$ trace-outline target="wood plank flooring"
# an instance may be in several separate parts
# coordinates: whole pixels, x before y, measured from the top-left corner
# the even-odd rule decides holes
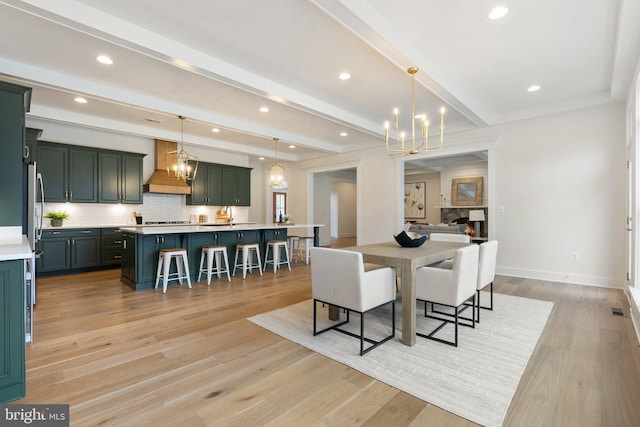
[[[15,403],[70,403],[71,426],[111,425],[116,426],[290,426],[422,426],[427,425],[466,426],[472,423],[268,332],[244,319],[311,298],[310,267],[299,261],[288,271],[232,277],[232,282],[214,279],[210,288],[204,280],[192,286],[170,287],[164,296],[160,290],[134,292],[120,282],[118,269],[38,279],[38,299],[35,311],[35,342],[27,346],[27,397]],[[504,423],[508,426],[640,426],[640,351],[629,317],[612,316],[611,307],[622,307],[626,315],[629,309],[623,291],[501,276],[496,278],[496,292],[555,302],[554,310],[515,395]],[[355,245],[354,239],[337,239],[332,246]]]

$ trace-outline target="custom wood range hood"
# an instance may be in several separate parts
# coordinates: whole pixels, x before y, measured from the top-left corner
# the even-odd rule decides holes
[[[167,171],[167,165],[166,152],[177,151],[177,143],[168,141],[159,140],[155,139],[155,171],[147,182],[143,187],[143,191],[147,193],[175,194],[184,195],[191,194],[191,187],[183,180],[170,177]]]

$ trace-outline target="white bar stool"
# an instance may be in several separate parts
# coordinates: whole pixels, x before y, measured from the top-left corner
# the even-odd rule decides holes
[[[210,245],[202,246],[201,254],[198,278],[199,282],[203,272],[207,274],[207,285],[210,286],[214,261],[215,259],[216,273],[218,278],[220,278],[222,273],[226,273],[229,281],[231,281],[226,246]],[[202,268],[206,257],[207,263],[206,268]],[[222,265],[222,257],[224,260],[224,268]]]
[[[257,260],[257,267],[262,277],[261,260],[259,248],[259,243],[237,243],[236,248],[233,275],[235,275],[236,267],[241,267],[243,272],[243,280],[246,276],[247,267],[251,273],[253,268],[253,259],[251,251],[255,253]],[[240,252],[242,252],[242,258],[240,264],[238,261],[238,257]]]
[[[270,240],[272,241],[267,241],[263,271],[266,271],[267,264],[273,264],[273,271],[275,275],[277,269],[281,265],[286,264],[290,272],[291,271],[288,244],[287,240]],[[283,247],[286,259],[281,260],[280,257],[281,250]],[[268,258],[270,248],[272,253],[272,258],[270,261]]]
[[[289,242],[289,253],[292,258],[295,253],[295,248],[296,244],[299,240],[300,236],[296,235],[289,235],[288,234],[287,239]]]
[[[172,248],[168,249],[161,249],[159,253],[155,288],[157,288],[160,280],[162,277],[163,285],[163,293],[166,293],[168,282],[172,280],[178,280],[179,284],[182,284],[184,279],[186,278],[189,288],[191,288],[190,275],[188,263],[187,253],[186,249],[180,248]],[[171,260],[175,257],[176,261],[177,273],[170,273]],[[183,258],[181,263],[179,258]]]
[[[302,249],[299,244],[304,243],[304,250],[306,262],[307,266],[309,264],[310,252],[310,248],[314,246],[314,236],[301,236],[298,240],[298,247],[295,260],[297,263],[298,257],[302,255]]]

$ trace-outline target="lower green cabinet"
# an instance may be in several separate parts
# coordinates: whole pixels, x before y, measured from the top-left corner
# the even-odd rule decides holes
[[[75,229],[71,230],[48,230],[43,232],[42,239],[39,244],[42,254],[38,260],[36,271],[40,273],[59,272],[63,273],[72,270],[99,267],[101,262],[100,255],[100,229]]]
[[[119,229],[115,228],[111,229],[101,229],[101,266],[118,266],[121,264],[122,256],[122,251],[123,241],[122,234]]]
[[[0,404],[16,400],[25,396],[26,392],[25,341],[25,314],[26,306],[25,302],[24,265],[24,260],[13,260],[9,261],[0,261]]]

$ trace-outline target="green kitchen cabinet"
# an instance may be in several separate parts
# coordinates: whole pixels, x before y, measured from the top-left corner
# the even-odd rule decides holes
[[[199,264],[202,247],[209,245],[217,245],[219,232],[212,232],[210,233],[191,233],[186,235],[186,240],[187,242],[186,247],[188,255],[191,280],[193,281],[197,278],[199,270]]]
[[[38,142],[38,169],[42,175],[45,195],[45,202],[63,202],[96,203],[98,199],[97,193],[98,183],[98,154],[96,150],[44,142]]]
[[[142,179],[143,155],[130,153],[100,151],[98,154],[98,168],[99,172],[98,187],[98,203],[106,203],[143,204],[143,184]]]
[[[47,230],[43,232],[42,240],[38,243],[43,255],[37,260],[37,266],[36,270],[40,273],[46,273],[55,272],[62,273],[69,272],[73,270],[92,268],[100,266],[101,262],[100,255],[100,229],[76,229],[72,230]]]
[[[9,261],[0,261],[0,404],[10,402],[22,398],[26,395],[25,333],[25,285],[24,278],[25,260],[11,260]]]
[[[0,157],[0,201],[0,227],[7,226],[17,227],[22,226],[23,210],[23,194],[21,180],[23,173],[22,167],[25,148],[25,113],[29,111],[31,94],[30,88],[4,82],[0,82],[0,149],[3,153]]]
[[[222,206],[222,166],[216,164],[200,163],[198,167],[198,172],[195,179],[191,183],[191,194],[186,196],[186,205],[197,205]]]
[[[100,238],[100,245],[101,261],[100,265],[104,267],[108,266],[112,266],[116,267],[121,265],[122,256],[123,238],[122,234],[118,228],[106,229],[101,229]]]
[[[157,270],[157,266],[159,251],[162,249],[181,247],[182,235],[170,234],[160,234],[156,235],[145,235],[138,239],[138,257],[136,260],[136,270],[137,282],[149,283],[154,284]],[[176,265],[172,264],[172,272]]]
[[[287,228],[281,228],[277,229],[266,229],[262,231],[260,245],[261,255],[263,258],[263,262],[266,255],[266,243],[271,240],[286,240],[288,245],[287,236]],[[280,258],[285,259],[284,249],[282,247],[281,250]]]
[[[222,169],[222,201],[221,205],[242,206],[250,206],[251,200],[251,193],[250,180],[251,169],[231,166],[224,166]]]
[[[121,281],[125,283],[136,283],[136,235],[132,233],[122,232],[122,247],[121,270]]]
[[[43,131],[40,129],[26,128],[26,133],[25,146],[23,156],[23,163],[27,164],[37,161],[37,147],[38,141]]]

